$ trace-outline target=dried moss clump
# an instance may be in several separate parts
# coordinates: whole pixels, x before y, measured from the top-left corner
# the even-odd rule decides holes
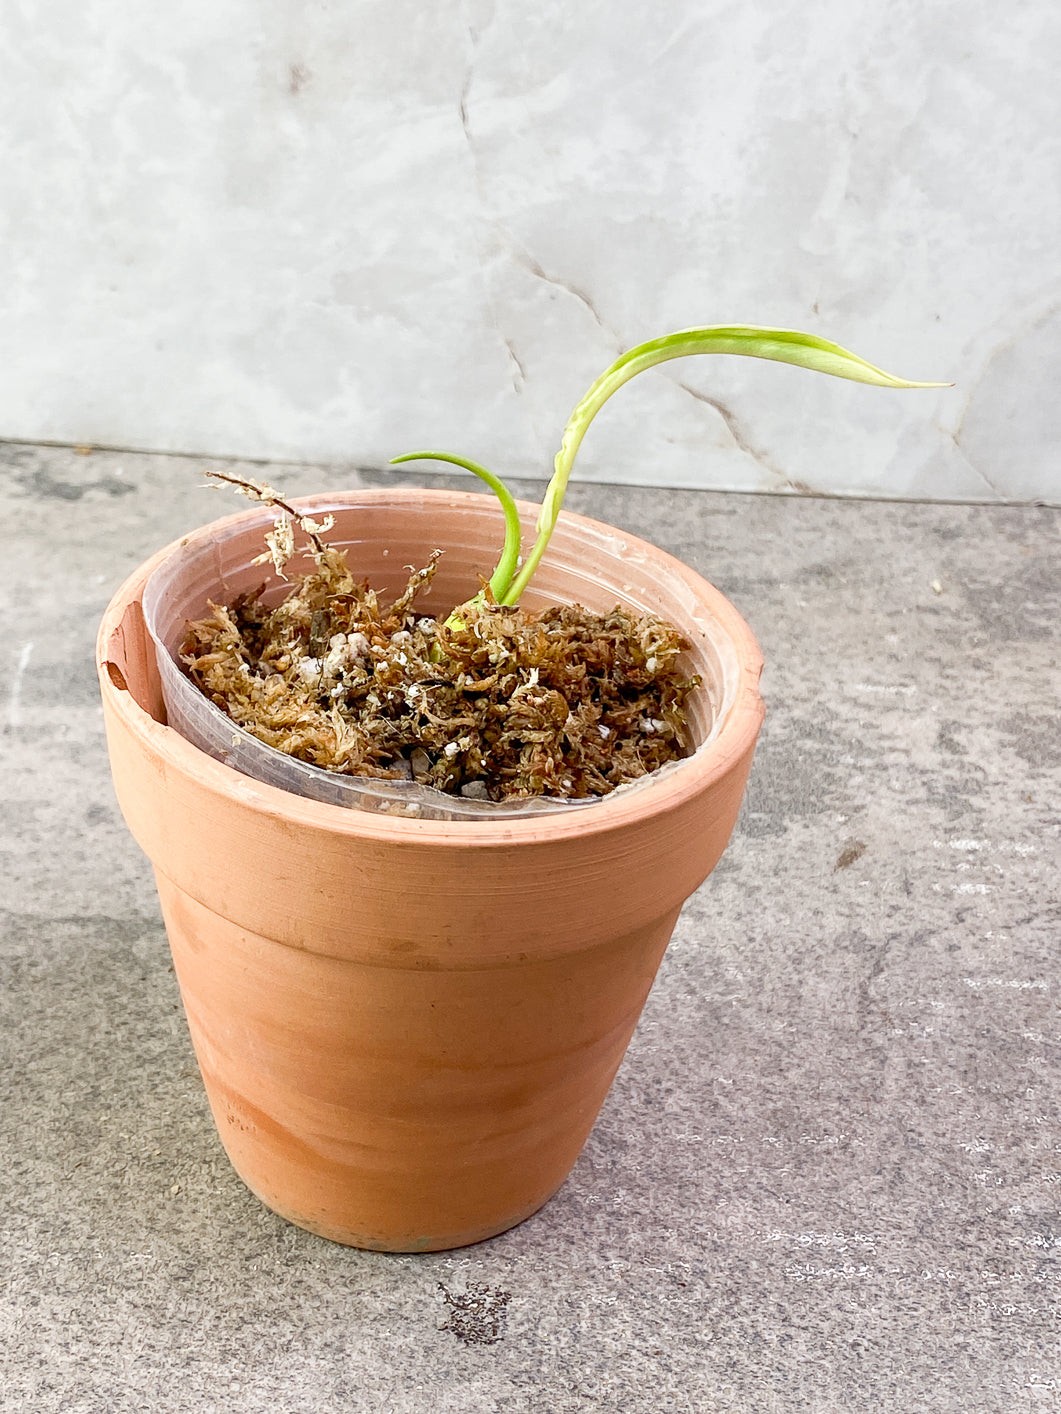
[[[413,601],[433,578],[438,551],[389,608],[348,570],[344,553],[324,546],[314,571],[295,582],[283,601],[270,609],[255,592],[227,607],[211,604],[211,617],[189,625],[181,657],[193,682],[237,723],[269,745],[328,771],[361,776],[415,779],[449,793],[494,800],[541,795],[576,798],[602,795],[686,754],[684,701],[700,680],[683,675],[675,663],[685,644],[676,630],[654,616],[637,616],[618,607],[600,616],[577,606],[554,607],[538,613],[485,601],[466,605],[449,622],[416,614]]]

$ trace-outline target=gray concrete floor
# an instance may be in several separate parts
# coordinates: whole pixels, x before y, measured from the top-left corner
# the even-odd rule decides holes
[[[1061,1407],[1061,1176],[1059,979],[1061,772],[1058,510],[885,504],[576,486],[571,507],[638,532],[676,552],[735,599],[763,643],[769,713],[740,827],[718,871],[687,905],[631,1049],[582,1158],[560,1194],[523,1227],[473,1249],[434,1256],[389,1256],[346,1250],[291,1227],[264,1209],[232,1173],[215,1137],[185,1028],[148,865],[124,830],[110,788],[92,660],[93,633],[107,599],[127,572],[169,538],[238,504],[204,490],[190,459],[0,446],[4,516],[2,604],[10,639],[2,699],[2,1086],[0,1410],[44,1414],[204,1411],[249,1414],[377,1410],[464,1414],[589,1410],[689,1414],[996,1414]],[[274,467],[268,476],[294,493],[411,476]]]

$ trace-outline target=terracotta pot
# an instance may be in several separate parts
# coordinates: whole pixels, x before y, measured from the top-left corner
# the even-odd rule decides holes
[[[166,550],[135,573],[116,594],[100,627],[98,663],[115,789],[130,830],[152,860],[190,1031],[218,1131],[237,1173],[270,1208],[313,1232],[354,1246],[391,1251],[435,1251],[487,1239],[531,1215],[560,1186],[577,1158],[625,1052],[680,909],[718,861],[735,823],[763,711],[757,687],[762,660],[747,625],[715,589],[670,556],[624,533],[565,513],[528,604],[571,599],[603,611],[620,602],[667,616],[693,644],[689,663],[706,678],[694,730],[708,736],[711,697],[722,720],[711,742],[659,781],[586,809],[496,822],[400,819],[309,800],[250,779],[202,752],[165,725],[158,674],[140,609],[144,581]],[[491,569],[502,531],[493,499],[470,492],[384,490],[305,500],[307,511],[341,500],[347,507],[330,539],[352,545],[351,563],[378,587],[395,592],[436,545],[446,549],[431,595],[434,613],[462,601]],[[260,545],[262,511],[238,517]]]

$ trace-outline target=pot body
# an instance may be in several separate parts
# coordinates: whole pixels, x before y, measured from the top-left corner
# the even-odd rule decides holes
[[[563,1181],[579,1154],[629,1042],[682,904],[716,864],[735,823],[762,715],[758,648],[737,612],[707,583],[658,549],[602,525],[564,514],[530,603],[575,600],[602,611],[619,602],[668,617],[690,640],[690,668],[706,677],[694,728],[708,743],[665,777],[589,808],[499,821],[399,819],[307,800],[246,777],[194,747],[166,726],[154,653],[140,611],[144,583],[165,550],[119,589],[100,627],[98,665],[115,787],[126,821],[152,861],[193,1043],[220,1137],[239,1175],[268,1206],[303,1227],[341,1242],[377,1250],[426,1251],[461,1246],[499,1233],[536,1211]],[[332,542],[350,544],[351,564],[384,592],[404,586],[406,565],[421,564],[437,545],[446,551],[433,588],[432,613],[460,603],[491,570],[501,535],[494,501],[468,492],[385,490],[306,500],[307,512],[340,507]],[[226,519],[259,541],[268,517],[254,511]]]

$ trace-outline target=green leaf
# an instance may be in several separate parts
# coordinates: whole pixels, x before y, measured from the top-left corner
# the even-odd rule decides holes
[[[578,448],[594,416],[615,391],[638,373],[671,359],[699,354],[736,354],[783,362],[839,377],[884,387],[905,389],[947,387],[945,383],[912,382],[890,374],[830,341],[798,331],[743,325],[722,325],[687,329],[639,345],[618,359],[597,379],[570,415],[555,462],[555,469],[537,519],[538,538],[520,571],[507,588],[503,602],[515,605],[541,560],[557,521]]]

